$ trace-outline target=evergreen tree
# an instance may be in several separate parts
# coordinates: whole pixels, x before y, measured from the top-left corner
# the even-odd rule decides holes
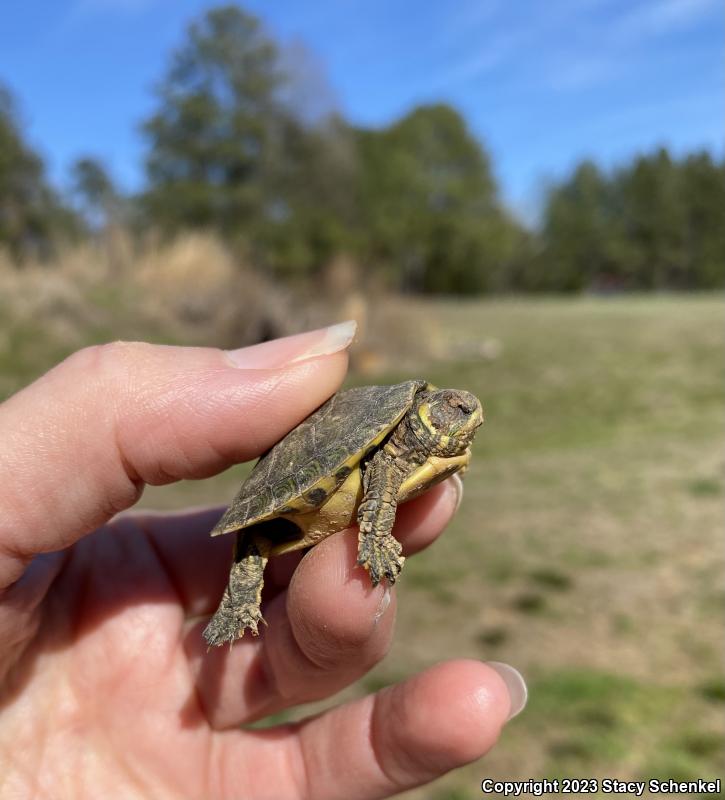
[[[49,256],[57,239],[78,234],[79,225],[73,214],[62,204],[47,182],[44,163],[40,157],[24,140],[18,118],[16,105],[8,89],[0,85],[0,246],[5,248],[19,262],[28,257],[42,258]]]
[[[118,222],[122,200],[108,171],[100,160],[88,156],[77,159],[71,166],[71,191],[78,199],[87,218],[93,227],[104,227],[113,222]]]
[[[283,77],[279,74],[275,44],[264,35],[259,21],[233,5],[211,9],[199,20],[190,25],[185,43],[173,55],[170,69],[157,91],[159,109],[143,126],[150,144],[147,166],[149,190],[146,198],[154,220],[171,229],[186,227],[213,227],[225,234],[232,234],[265,216],[278,213],[269,189],[269,174],[290,133],[274,95]]]
[[[593,162],[585,161],[578,166],[570,180],[549,192],[543,227],[543,251],[536,273],[532,278],[533,288],[564,291],[577,291],[588,286],[595,280],[619,277],[617,262],[611,257],[614,208],[614,201],[608,181]]]
[[[420,106],[386,130],[359,132],[361,217],[370,261],[385,263],[391,282],[413,291],[464,293],[482,291],[505,283],[505,272],[517,228],[500,207],[488,157],[479,143],[470,133],[463,118],[448,105]]]
[[[707,152],[701,152],[687,157],[681,167],[680,191],[685,209],[684,249],[686,260],[684,288],[710,288],[725,286],[725,183],[725,160],[718,165]]]
[[[580,164],[569,179],[552,189],[548,195],[541,233],[541,255],[536,261],[536,268],[526,271],[526,288],[570,291],[602,287],[638,289],[678,289],[723,286],[725,278],[725,164],[716,165],[704,152],[676,162],[664,148],[638,159],[606,176],[591,161]]]
[[[258,20],[232,4],[211,10],[190,26],[183,46],[174,53],[170,69],[158,90],[158,110],[143,126],[150,144],[147,166],[149,186],[145,199],[151,221],[168,230],[196,227],[213,228],[229,241],[241,243],[256,263],[282,274],[307,274],[347,242],[347,227],[353,217],[349,190],[355,165],[347,124],[331,115],[306,119],[308,109],[296,108],[286,91],[289,83],[279,48],[264,32]]]

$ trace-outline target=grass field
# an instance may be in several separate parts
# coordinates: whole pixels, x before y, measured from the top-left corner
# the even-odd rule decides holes
[[[444,306],[442,318],[476,336],[493,337],[501,342],[501,355],[491,362],[449,364],[432,376],[437,382],[468,386],[479,394],[488,413],[458,520],[433,553],[414,561],[401,589],[400,635],[396,649],[375,678],[409,670],[451,653],[508,661],[523,670],[530,684],[530,706],[506,731],[498,749],[483,761],[414,796],[436,798],[473,797],[482,777],[515,778],[569,776],[692,778],[723,775],[725,741],[723,477],[723,308],[718,300],[664,298],[608,301],[528,302]]]
[[[405,303],[398,314],[413,328],[431,314],[441,335],[465,343],[489,342],[485,353],[466,345],[415,364],[420,374],[437,384],[468,388],[481,397],[488,420],[478,438],[460,513],[442,540],[428,552],[410,560],[400,582],[398,634],[391,655],[345,697],[378,688],[449,656],[466,656],[510,662],[524,672],[530,687],[530,705],[506,730],[498,747],[486,759],[405,797],[454,800],[478,797],[481,778],[603,777],[692,779],[722,777],[725,760],[725,673],[723,487],[725,412],[723,385],[725,309],[719,297],[664,296],[654,298]],[[0,378],[4,394],[39,371],[63,349],[45,347],[42,331],[7,332],[15,344],[0,347]],[[228,501],[236,489],[239,468],[215,480],[148,491],[143,503],[159,507]],[[374,379],[383,383],[414,376],[389,370]]]

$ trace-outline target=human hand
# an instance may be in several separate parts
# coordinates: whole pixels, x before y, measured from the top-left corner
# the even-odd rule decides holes
[[[241,730],[239,725],[292,706],[329,696],[364,675],[388,651],[394,624],[395,592],[371,587],[367,574],[355,567],[357,534],[350,530],[328,538],[302,558],[297,554],[272,561],[268,569],[265,615],[270,625],[259,638],[246,637],[232,648],[207,650],[200,633],[226,582],[230,553],[228,539],[207,537],[221,511],[201,510],[172,515],[118,514],[137,502],[144,485],[207,477],[262,453],[337,390],[345,374],[351,329],[339,326],[232,352],[119,343],[82,350],[0,406],[0,794],[4,797],[283,798],[380,798],[428,781],[483,754],[493,745],[506,719],[522,707],[526,692],[513,671],[466,660],[445,662],[402,683],[302,722],[260,730]],[[451,479],[400,509],[396,530],[407,555],[424,548],[437,537],[457,506],[457,484]]]

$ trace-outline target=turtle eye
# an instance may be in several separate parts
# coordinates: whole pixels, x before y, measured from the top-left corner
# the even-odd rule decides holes
[[[449,414],[450,421],[455,425],[456,423],[460,424],[464,424],[470,414],[470,410],[464,405],[453,399],[449,403],[450,407]]]
[[[474,409],[466,405],[461,405],[456,407],[453,417],[451,421],[451,427],[457,432],[464,428],[468,428]]]
[[[476,407],[475,404],[471,403],[468,399],[460,395],[455,395],[450,401],[451,405],[455,406],[459,410],[462,415],[467,416],[471,415],[474,411]]]
[[[436,429],[440,432],[454,434],[460,431],[477,427],[481,420],[480,405],[476,397],[466,391],[440,390],[432,401],[430,411],[431,421]]]

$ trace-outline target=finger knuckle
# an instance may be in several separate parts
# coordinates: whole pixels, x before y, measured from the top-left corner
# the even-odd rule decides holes
[[[107,343],[91,345],[80,350],[73,354],[67,361],[68,366],[88,379],[94,379],[102,381],[115,381],[134,372],[149,356],[150,345],[141,342],[125,341],[114,341]]]

